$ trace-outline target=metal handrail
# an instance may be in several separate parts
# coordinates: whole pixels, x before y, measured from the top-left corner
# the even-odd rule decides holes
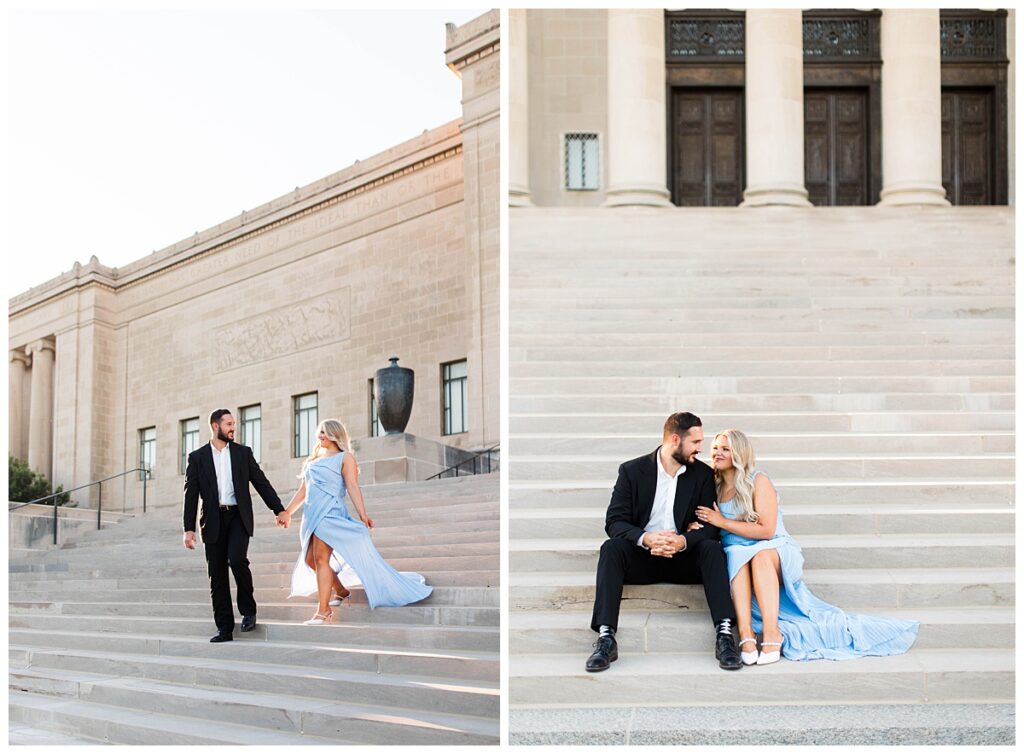
[[[102,483],[136,472],[143,472],[142,478],[143,486],[143,514],[147,508],[147,482],[151,472],[144,468],[135,468],[102,479],[91,482],[69,490],[64,490],[24,503],[9,507],[9,513],[27,506],[36,504],[94,486],[98,485],[97,516],[97,529],[101,529],[102,511]],[[53,544],[57,545],[58,529],[58,514],[60,506],[54,502],[53,531]]]
[[[469,458],[446,468],[434,475],[427,478],[427,481],[437,478],[455,469],[456,477],[459,476],[458,472],[458,468],[468,463],[475,463],[476,460],[485,455],[489,458],[490,454],[500,449],[500,443],[485,450],[480,451]],[[488,470],[490,470],[490,466],[488,463]]]

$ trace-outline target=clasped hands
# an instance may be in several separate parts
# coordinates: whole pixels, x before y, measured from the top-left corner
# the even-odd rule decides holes
[[[673,531],[667,530],[662,531],[644,533],[643,542],[649,549],[652,555],[670,558],[685,548],[685,540],[683,536],[677,534]]]
[[[289,528],[291,519],[291,514],[285,510],[277,514],[276,519],[276,524],[278,527]]]

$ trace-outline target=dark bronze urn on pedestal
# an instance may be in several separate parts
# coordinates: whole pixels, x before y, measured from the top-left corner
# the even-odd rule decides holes
[[[404,432],[410,418],[414,393],[414,370],[398,366],[399,357],[393,356],[389,358],[390,366],[376,370],[374,384],[374,394],[379,419],[386,434],[400,434]]]

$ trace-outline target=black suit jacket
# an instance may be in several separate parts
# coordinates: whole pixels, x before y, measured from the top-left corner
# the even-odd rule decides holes
[[[657,454],[661,447],[652,453],[627,461],[620,465],[616,482],[606,516],[606,532],[610,538],[622,538],[637,543],[650,519],[657,485]],[[678,478],[673,511],[677,534],[683,534],[688,550],[703,539],[719,539],[719,528],[707,524],[697,530],[686,532],[686,527],[695,520],[697,506],[712,507],[716,499],[713,470],[700,460],[687,466],[686,471]]]
[[[195,531],[198,502],[201,497],[202,507],[199,522],[203,543],[212,543],[218,540],[220,519],[219,508],[219,492],[211,445],[208,443],[188,455],[184,487],[183,521],[184,531]],[[252,501],[249,486],[251,482],[267,506],[276,514],[284,510],[278,495],[254,459],[251,448],[231,442],[230,455],[233,483],[239,514],[249,536],[253,536],[254,528]]]

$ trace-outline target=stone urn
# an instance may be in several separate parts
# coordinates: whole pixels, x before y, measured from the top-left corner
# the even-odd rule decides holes
[[[399,357],[393,356],[389,358],[390,366],[377,370],[375,374],[374,393],[379,421],[387,435],[400,434],[404,432],[410,418],[414,394],[414,370],[398,366]]]

